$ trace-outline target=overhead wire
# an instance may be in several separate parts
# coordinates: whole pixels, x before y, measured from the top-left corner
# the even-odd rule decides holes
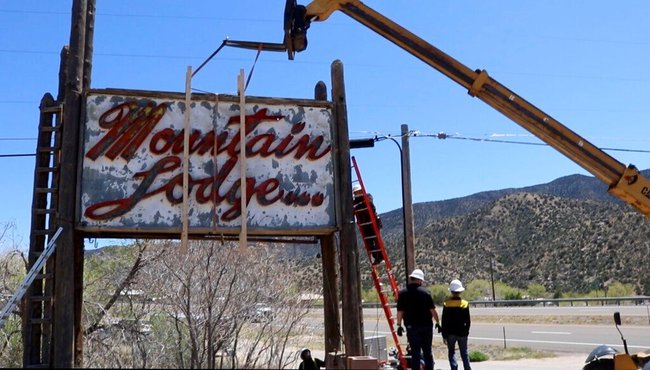
[[[487,142],[502,143],[522,145],[543,146],[551,146],[546,143],[529,142],[510,140],[488,138],[484,138],[468,137],[450,134],[447,134],[443,132],[439,132],[438,134],[424,134],[412,135],[412,137],[432,137],[440,139],[450,139],[467,140],[481,142]],[[650,153],[650,150],[636,149],[617,148],[601,147],[600,150],[607,151],[620,151],[627,152],[646,153]]]
[[[395,135],[391,134],[381,135],[378,133],[367,139],[372,139],[376,142],[391,139],[401,138],[407,136],[411,138],[416,138],[421,137],[426,138],[451,139],[473,141],[521,145],[542,146],[549,146],[549,144],[543,143],[530,142],[510,140],[489,138],[472,137],[453,134],[448,134],[444,132],[440,132],[436,134],[423,134],[416,130],[412,130],[404,134],[399,134]],[[650,150],[621,148],[605,147],[601,147],[598,149],[605,151],[612,151],[636,153],[650,153]],[[0,158],[17,157],[35,156],[37,153],[23,153],[19,154],[0,154]],[[37,140],[34,138],[0,138],[1,141]],[[249,75],[247,86],[252,74],[252,69]],[[514,135],[503,135],[506,136],[516,136]]]
[[[407,136],[411,138],[424,137],[428,138],[449,139],[465,140],[479,142],[486,142],[521,145],[542,146],[550,146],[549,144],[537,142],[531,142],[500,139],[463,136],[455,134],[448,134],[444,132],[440,132],[436,134],[423,134],[416,130],[411,130],[407,133],[394,135],[391,134],[381,135],[376,134],[366,139],[373,139],[377,142],[383,140],[401,138]],[[605,151],[616,151],[642,153],[650,153],[650,150],[606,147],[601,147],[598,149]],[[502,135],[505,136],[517,136],[515,135]]]

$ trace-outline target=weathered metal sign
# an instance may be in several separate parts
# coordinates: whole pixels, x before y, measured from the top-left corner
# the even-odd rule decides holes
[[[83,132],[79,228],[100,231],[175,233],[180,229],[182,221],[183,183],[183,152],[185,100],[180,95],[134,96],[97,91],[87,95],[85,124]],[[325,102],[279,99],[247,98],[245,113],[247,228],[251,233],[268,234],[307,234],[335,227],[334,166],[332,156],[332,109]],[[190,116],[189,175],[189,233],[226,232],[236,230],[241,226],[240,189],[240,109],[236,97],[207,95],[192,99]]]

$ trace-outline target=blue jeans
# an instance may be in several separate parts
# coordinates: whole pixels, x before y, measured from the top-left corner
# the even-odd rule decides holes
[[[411,351],[411,359],[410,364],[412,370],[420,370],[420,362],[421,356],[424,360],[425,370],[433,370],[434,362],[432,351],[433,327],[429,326],[423,327],[407,326],[407,332],[406,332]]]
[[[468,341],[468,337],[464,336],[448,335],[447,338],[448,356],[451,370],[458,370],[458,364],[456,360],[455,353],[455,348],[456,342],[458,342],[459,350],[463,365],[464,370],[471,370],[467,346]]]

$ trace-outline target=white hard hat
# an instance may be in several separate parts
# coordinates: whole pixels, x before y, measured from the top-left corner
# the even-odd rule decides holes
[[[352,189],[353,193],[354,193],[361,190],[362,189],[361,185],[357,184],[355,184]]]
[[[424,281],[424,274],[422,270],[420,269],[414,269],[410,275],[409,276],[409,277],[421,280],[422,281]]]
[[[449,286],[449,291],[454,292],[461,292],[465,290],[465,289],[462,284],[459,280],[452,280]]]

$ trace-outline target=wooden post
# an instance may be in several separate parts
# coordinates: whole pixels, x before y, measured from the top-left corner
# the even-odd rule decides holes
[[[323,301],[324,323],[325,355],[331,352],[340,352],[340,328],[339,305],[339,294],[337,282],[336,263],[336,247],[334,235],[327,235],[320,238],[323,275]]]
[[[340,328],[339,303],[339,293],[337,281],[336,266],[336,246],[334,236],[331,234],[320,238],[320,243],[322,260],[323,282],[324,327],[325,351],[326,356],[332,352],[336,353],[340,351]],[[319,81],[315,87],[315,100],[327,101],[327,92],[325,82]]]
[[[75,332],[75,324],[82,311],[78,301],[80,276],[75,276],[82,272],[83,256],[83,240],[75,229],[76,211],[76,182],[78,170],[78,152],[81,121],[81,98],[83,91],[87,18],[88,4],[86,0],[73,0],[71,19],[70,50],[64,90],[64,120],[62,138],[60,172],[65,175],[60,177],[57,225],[64,228],[58,242],[55,260],[55,303],[53,307],[53,345],[51,366],[58,368],[71,368],[77,363],[74,358]]]
[[[242,68],[238,77],[238,89],[240,101],[240,183],[240,188],[241,200],[240,204],[241,208],[241,230],[239,239],[241,252],[247,248],[247,196],[246,187],[247,183],[246,176],[246,133],[245,110],[245,80],[244,71]]]
[[[404,224],[405,255],[406,277],[410,274],[415,267],[414,236],[414,227],[411,182],[410,159],[409,136],[408,124],[401,124],[402,146],[401,154],[402,168],[402,174],[403,208]]]
[[[331,69],[332,81],[332,100],[334,104],[334,114],[336,123],[337,141],[335,148],[340,149],[334,153],[338,162],[337,171],[340,186],[338,194],[339,198],[338,205],[341,217],[338,221],[340,225],[340,247],[342,291],[342,324],[346,355],[351,356],[364,355],[363,346],[363,319],[361,303],[361,292],[359,262],[359,251],[357,246],[352,203],[350,152],[343,68],[342,62],[337,60],[332,63]]]
[[[82,321],[83,305],[83,285],[84,257],[85,251],[83,237],[78,233],[76,233],[75,252],[75,274],[74,278],[75,282],[75,302],[74,325],[74,363],[76,368],[83,368],[83,325]],[[83,69],[82,92],[87,91],[91,86],[91,76],[94,46],[94,29],[96,9],[96,0],[86,0],[86,10],[84,46],[83,59]],[[84,121],[80,118],[79,125]]]
[[[183,254],[187,253],[188,246],[189,212],[189,157],[190,135],[191,98],[191,88],[192,70],[191,66],[188,66],[186,72],[185,97],[184,127],[183,162],[183,189],[183,198],[181,216],[182,221],[181,240],[181,246],[180,250]]]

